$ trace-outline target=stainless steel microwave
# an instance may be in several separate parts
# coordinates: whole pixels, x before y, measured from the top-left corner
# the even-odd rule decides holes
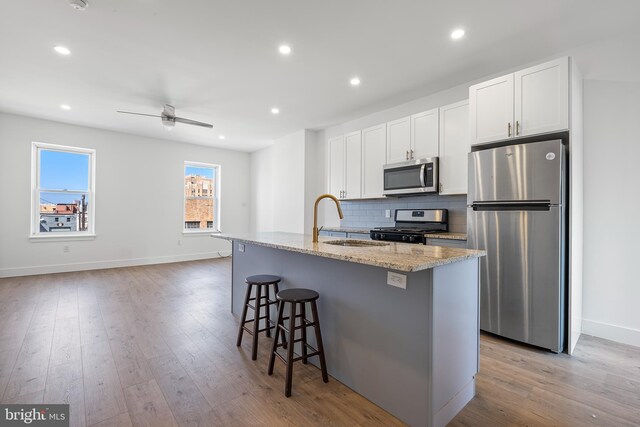
[[[383,166],[384,188],[383,195],[403,195],[427,193],[438,193],[438,157],[432,157],[412,160],[393,164],[387,164]]]

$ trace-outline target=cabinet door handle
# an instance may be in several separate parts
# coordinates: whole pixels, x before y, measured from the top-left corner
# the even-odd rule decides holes
[[[511,127],[512,127],[510,122],[508,122],[508,136],[511,137]]]
[[[405,159],[408,160],[409,160],[409,153],[408,149],[405,153]]]
[[[414,151],[412,150],[410,150],[410,159],[413,159],[414,157]]]
[[[516,135],[519,135],[520,133],[520,126],[519,121],[516,121]]]
[[[439,183],[439,190],[440,194],[442,192],[443,184],[441,183]]]

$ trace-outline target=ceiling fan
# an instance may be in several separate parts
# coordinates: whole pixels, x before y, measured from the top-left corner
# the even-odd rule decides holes
[[[140,113],[124,111],[116,111],[119,113],[155,117],[161,118],[162,123],[166,130],[172,130],[176,123],[181,123],[198,126],[209,128],[213,128],[213,125],[206,123],[184,118],[175,116],[175,108],[169,104],[165,104],[161,115],[155,115]]]

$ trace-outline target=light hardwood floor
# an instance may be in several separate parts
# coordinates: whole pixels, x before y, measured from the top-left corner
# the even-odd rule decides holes
[[[230,260],[214,260],[40,276],[0,279],[0,403],[70,403],[72,426],[200,426],[289,425],[384,426],[403,425],[398,420],[333,379],[325,385],[317,368],[296,363],[292,398],[284,398],[283,366],[277,364],[273,378],[266,375],[270,339],[262,338],[257,362],[251,361],[249,340],[245,338],[241,349],[235,346],[238,321],[230,312]],[[542,425],[640,425],[640,349],[583,336],[573,357],[552,354],[484,335],[481,340],[481,371],[477,378],[478,396],[450,423],[455,426]]]

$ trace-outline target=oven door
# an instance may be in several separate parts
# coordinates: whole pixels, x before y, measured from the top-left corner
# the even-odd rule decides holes
[[[419,159],[400,163],[384,165],[384,170],[383,174],[384,178],[384,195],[395,195],[425,193],[432,193],[437,192],[438,184],[438,162],[434,157],[429,159]]]

